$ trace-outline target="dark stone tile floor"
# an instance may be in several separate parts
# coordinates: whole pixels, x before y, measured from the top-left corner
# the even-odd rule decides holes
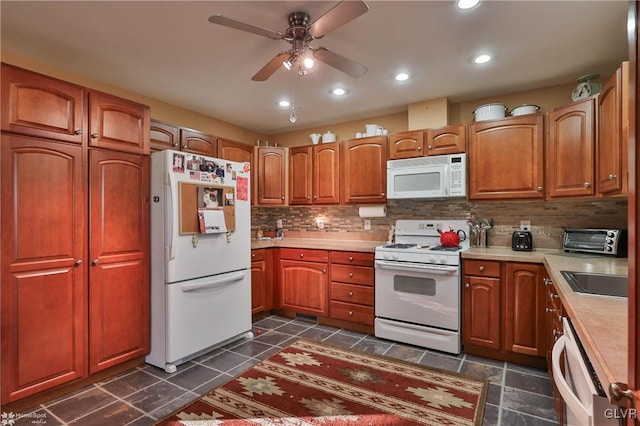
[[[210,390],[225,383],[241,372],[278,351],[300,337],[324,341],[435,368],[462,373],[489,381],[484,420],[485,426],[551,426],[557,424],[551,393],[551,385],[546,371],[464,354],[453,355],[380,339],[373,336],[321,325],[305,319],[291,319],[270,315],[254,324],[254,338],[241,340],[200,356],[178,367],[178,372],[171,374],[150,365],[144,365],[36,407],[31,412],[19,413],[23,417],[15,421],[15,425],[43,424],[50,425],[128,425],[143,426],[150,425]]]

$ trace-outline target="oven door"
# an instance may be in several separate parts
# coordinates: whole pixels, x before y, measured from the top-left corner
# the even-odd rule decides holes
[[[384,318],[445,329],[455,331],[459,330],[460,314],[459,310],[460,300],[459,266],[434,265],[376,260],[375,265],[375,313],[376,317]]]

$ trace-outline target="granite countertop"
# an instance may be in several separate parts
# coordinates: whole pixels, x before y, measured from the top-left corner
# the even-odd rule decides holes
[[[251,249],[270,248],[302,248],[311,249],[334,250],[374,253],[375,247],[385,244],[385,241],[358,240],[336,239],[322,239],[300,238],[284,238],[280,240],[273,239],[263,240],[252,239]]]
[[[492,247],[490,248],[472,248],[462,254],[462,258],[543,263],[553,281],[559,296],[593,367],[607,395],[609,394],[609,384],[615,382],[627,383],[628,365],[628,300],[624,298],[582,294],[574,292],[560,272],[564,270],[622,275],[628,275],[628,260],[587,254],[567,253],[560,250],[541,249],[530,252],[518,252],[506,247]]]

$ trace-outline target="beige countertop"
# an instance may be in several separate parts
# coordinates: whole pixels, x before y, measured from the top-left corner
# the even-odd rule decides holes
[[[368,252],[373,253],[376,247],[386,243],[382,241],[358,240],[336,239],[287,238],[279,240],[274,239],[266,240],[259,240],[253,239],[251,249],[270,248],[304,248],[311,249],[334,250],[362,252]]]
[[[462,258],[543,263],[553,281],[560,298],[590,361],[605,391],[609,392],[609,384],[615,382],[628,382],[628,364],[628,301],[624,298],[582,294],[574,292],[562,275],[562,270],[623,275],[628,275],[628,260],[584,254],[568,253],[559,250],[541,249],[530,252],[517,252],[505,247],[492,247],[490,248],[472,248],[462,254]]]

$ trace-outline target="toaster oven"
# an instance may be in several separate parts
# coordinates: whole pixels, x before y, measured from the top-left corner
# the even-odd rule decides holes
[[[564,231],[563,248],[566,251],[592,253],[608,255],[619,257],[626,257],[627,253],[627,231],[620,229],[567,229]]]

